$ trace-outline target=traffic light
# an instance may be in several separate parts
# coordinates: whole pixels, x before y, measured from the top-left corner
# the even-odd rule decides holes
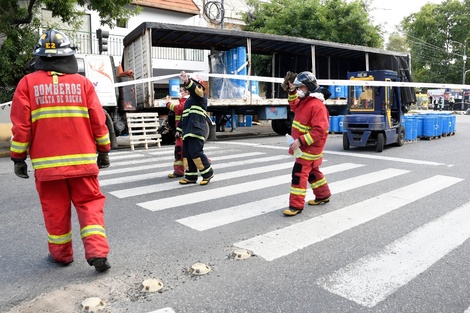
[[[96,33],[97,39],[98,37],[99,53],[100,53],[108,51],[108,47],[107,45],[108,43],[109,31],[100,29],[97,29]]]

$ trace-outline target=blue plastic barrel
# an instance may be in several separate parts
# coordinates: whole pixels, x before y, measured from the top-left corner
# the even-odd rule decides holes
[[[437,115],[436,132],[436,136],[442,136],[443,132],[443,119],[444,119],[442,115]]]
[[[423,119],[423,136],[426,137],[432,137],[436,136],[436,118],[434,115],[430,114],[429,115],[425,115]]]
[[[442,134],[446,136],[447,135],[450,133],[450,116],[446,114],[447,115],[442,115]]]
[[[347,86],[339,86],[337,85],[335,89],[335,94],[336,98],[347,98]]]
[[[180,88],[180,79],[170,79],[169,82],[169,95],[172,97],[177,97],[179,96]]]
[[[363,91],[363,87],[361,86],[354,86],[354,95],[356,99],[358,99]]]
[[[252,80],[254,81],[251,81],[251,93],[254,95],[258,95],[259,93],[259,83],[260,82]]]
[[[412,140],[412,134],[413,122],[410,116],[404,116],[403,118],[404,120],[404,124],[403,122],[405,129],[405,140],[407,141]]]
[[[455,115],[451,115],[451,131],[453,134],[456,130],[456,117]]]
[[[331,132],[335,132],[333,133],[339,132],[338,123],[338,116],[330,116],[330,128]]]
[[[345,132],[344,127],[343,129],[344,115],[340,115],[339,117],[338,115],[338,131],[341,132]]]
[[[328,86],[328,90],[331,94],[330,98],[333,99],[337,98],[336,94],[336,90],[335,85],[331,85],[333,86]]]
[[[251,127],[252,125],[252,117],[251,115],[247,115],[245,118],[246,122],[246,127]]]
[[[419,138],[423,136],[423,117],[422,115],[418,115],[417,117],[416,115],[417,125],[417,137]]]
[[[416,140],[417,138],[418,121],[418,119],[414,116],[411,117],[412,123],[412,129],[411,136],[412,140]]]

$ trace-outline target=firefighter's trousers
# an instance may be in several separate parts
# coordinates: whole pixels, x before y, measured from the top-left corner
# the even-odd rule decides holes
[[[175,141],[175,145],[174,156],[175,160],[173,164],[174,170],[174,174],[180,176],[184,175],[184,165],[183,160],[182,149],[183,143],[182,138],[177,138]]]
[[[319,168],[322,162],[322,158],[313,161],[311,160],[305,160],[297,157],[292,172],[292,179],[290,191],[289,207],[295,209],[303,209],[304,207],[308,184],[310,186],[316,199],[322,199],[329,198],[331,194],[330,190],[325,177]]]
[[[185,171],[185,179],[192,181],[196,181],[198,177],[198,170],[203,178],[208,178],[213,175],[213,171],[210,163],[203,150],[204,145],[204,141],[200,139],[188,137],[183,140],[183,156]]]
[[[73,204],[76,210],[80,227],[81,236],[84,246],[86,259],[107,257],[109,251],[109,247],[104,226],[104,212],[105,196],[101,193],[97,176],[89,176],[85,177],[81,177],[50,181],[41,181],[36,180],[36,186],[42,207],[45,224],[48,235],[48,245],[50,254],[55,260],[63,262],[69,262],[73,260],[72,232],[71,215],[71,204]]]

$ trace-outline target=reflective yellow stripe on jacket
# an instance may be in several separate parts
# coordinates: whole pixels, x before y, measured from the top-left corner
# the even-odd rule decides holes
[[[32,123],[40,119],[49,118],[57,118],[72,117],[76,117],[89,118],[88,109],[87,107],[75,106],[58,106],[54,107],[47,107],[36,109],[31,112],[32,119]]]
[[[78,154],[59,156],[40,158],[31,159],[34,170],[35,169],[52,168],[57,167],[74,165],[91,164],[96,163],[96,156],[95,152],[90,154]]]
[[[25,142],[27,143],[22,142],[12,141],[11,144],[10,151],[17,153],[23,153],[27,151],[29,144],[29,143]]]
[[[95,138],[96,141],[98,145],[106,145],[110,143],[109,134],[108,132],[107,134],[101,137]]]

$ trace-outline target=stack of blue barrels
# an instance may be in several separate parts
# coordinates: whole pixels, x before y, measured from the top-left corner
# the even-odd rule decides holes
[[[344,115],[340,115],[336,116],[330,116],[329,123],[330,121],[329,129],[329,133],[335,134],[337,133],[341,133],[345,132],[343,128]]]
[[[426,113],[426,114],[404,115],[403,122],[405,129],[405,141],[411,141],[419,139],[417,138],[430,140],[435,138],[439,138],[449,136],[455,134],[456,116],[449,113]]]

